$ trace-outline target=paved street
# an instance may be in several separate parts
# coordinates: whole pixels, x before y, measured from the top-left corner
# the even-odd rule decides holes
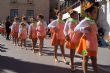
[[[0,35],[0,73],[82,73],[82,68],[81,64],[82,58],[80,56],[76,55],[75,58],[75,63],[77,68],[75,72],[71,72],[69,68],[69,65],[64,64],[61,60],[62,59],[60,54],[60,50],[58,50],[58,53],[59,57],[58,57],[60,61],[58,63],[54,63],[53,54],[53,50],[55,50],[51,47],[50,43],[50,39],[48,37],[45,41],[43,51],[43,56],[39,56],[37,52],[38,47],[37,49],[36,47],[36,52],[35,54],[32,52],[30,43],[32,43],[28,40],[27,42],[28,46],[27,44],[27,49],[22,49],[18,46],[14,46],[12,43],[12,41],[8,41]],[[99,48],[98,55],[98,61],[99,73],[110,73],[110,49],[106,48]],[[69,60],[69,52],[66,48],[66,58],[68,62]],[[91,66],[90,64],[88,68],[89,72],[89,73],[93,73],[93,71]]]

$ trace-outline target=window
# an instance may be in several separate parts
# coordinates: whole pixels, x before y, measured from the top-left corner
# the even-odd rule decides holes
[[[32,17],[34,17],[34,10],[27,10],[27,15],[26,13],[27,18]]]
[[[33,4],[33,0],[27,0],[28,5],[29,4]]]
[[[17,3],[17,0],[10,0],[11,3]]]
[[[12,18],[16,16],[18,16],[18,9],[11,9],[10,12],[10,17]]]

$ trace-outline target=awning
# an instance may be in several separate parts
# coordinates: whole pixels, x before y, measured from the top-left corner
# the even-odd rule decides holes
[[[69,13],[65,13],[65,15],[64,13],[62,19],[64,20],[70,17],[70,14]]]
[[[81,13],[81,5],[73,9],[74,10],[78,12],[79,13]]]
[[[64,13],[62,18],[63,20],[69,18],[70,16],[70,14],[69,13],[65,13],[65,15]],[[72,10],[78,11],[76,12],[81,13],[81,6],[79,6],[75,8]]]

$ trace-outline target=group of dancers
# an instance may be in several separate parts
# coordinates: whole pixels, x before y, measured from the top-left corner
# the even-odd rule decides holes
[[[78,19],[78,12],[70,9],[69,12],[70,16],[71,17],[67,19],[65,23],[62,19],[62,14],[59,10],[56,14],[57,15],[57,19],[50,22],[50,23],[47,27],[47,23],[44,20],[44,16],[42,15],[38,15],[37,17],[38,21],[37,22],[32,18],[30,18],[31,23],[30,24],[29,26],[27,22],[25,17],[22,17],[22,20],[20,24],[19,22],[19,18],[17,17],[14,18],[14,21],[11,27],[11,35],[13,40],[13,44],[17,45],[20,41],[20,44],[21,48],[25,47],[26,43],[26,40],[28,36],[32,41],[32,48],[35,53],[35,46],[37,42],[38,39],[39,41],[39,54],[41,57],[42,53],[43,45],[45,37],[46,37],[46,32],[48,31],[48,27],[50,29],[51,37],[51,44],[54,48],[54,61],[57,62],[58,62],[57,54],[58,46],[60,46],[61,51],[64,64],[65,63],[67,63],[65,56],[65,52],[64,47],[66,44],[66,48],[70,49],[70,66],[72,71],[76,70],[75,69],[74,59],[75,53],[75,52],[81,55],[82,55],[83,59],[82,65],[83,69],[83,73],[88,73],[87,71],[88,65],[87,65],[89,57],[90,57],[94,71],[94,73],[98,73],[97,64],[97,51],[98,47],[97,38],[97,26],[95,22],[97,15],[97,7],[95,5],[91,4],[85,8],[85,13],[88,15],[85,18],[80,21]]]

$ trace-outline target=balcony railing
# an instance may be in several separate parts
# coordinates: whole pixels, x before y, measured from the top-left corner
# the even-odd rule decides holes
[[[60,10],[64,12],[65,12],[65,9],[71,7],[71,8],[75,8],[80,5],[80,1],[75,1],[77,2],[73,1],[68,1],[70,2],[65,2],[61,5],[60,6]]]

